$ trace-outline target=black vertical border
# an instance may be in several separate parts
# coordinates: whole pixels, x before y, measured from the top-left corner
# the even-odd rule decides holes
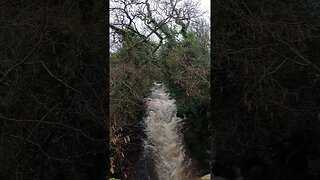
[[[210,104],[211,112],[209,126],[210,131],[209,132],[211,133],[210,136],[210,176],[212,180],[213,174],[212,169],[214,157],[214,149],[213,132],[214,134],[213,127],[213,110],[214,112],[213,105],[214,101],[213,97],[213,86],[212,88],[213,82],[213,60],[217,57],[214,57],[214,53],[213,53],[215,49],[213,46],[214,46],[214,0],[212,1],[210,1],[210,24],[210,30],[211,28],[210,37],[210,45],[211,43],[210,50],[210,55],[211,53],[210,59],[211,57],[210,66],[210,94],[211,100]]]
[[[107,163],[106,172],[107,172],[106,179],[108,180],[110,165],[110,153],[109,149],[110,137],[110,97],[110,55],[110,49],[109,38],[110,32],[109,30],[110,18],[109,4],[110,4],[109,0],[107,0],[105,5],[106,13],[106,25],[105,23],[106,28],[107,40],[106,44],[107,44],[106,48],[108,52],[105,54],[107,54],[106,61],[106,73],[107,81],[106,86],[107,100],[106,111],[107,115],[106,124],[106,146],[107,144],[106,151],[106,165]]]

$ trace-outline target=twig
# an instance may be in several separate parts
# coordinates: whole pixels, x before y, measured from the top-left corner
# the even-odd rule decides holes
[[[41,121],[37,120],[20,119],[16,119],[2,116],[1,114],[0,117],[2,119],[4,119],[9,121],[20,122],[37,123],[39,122],[44,124],[51,125],[55,125],[62,126],[68,129],[70,129],[74,131],[79,132],[84,136],[93,141],[99,141],[97,142],[106,141],[105,139],[98,139],[91,137],[84,132],[82,130],[68,125],[58,122]]]
[[[42,66],[46,69],[49,74],[58,81],[65,85],[67,87],[75,91],[80,94],[82,93],[78,90],[76,89],[75,89],[69,85],[64,82],[53,74],[45,64],[42,60],[41,62]]]
[[[25,62],[35,51],[40,45],[44,37],[43,35],[38,42],[36,46],[34,46],[34,47],[20,62],[14,65],[5,73],[4,74],[0,81],[1,83],[6,77],[6,76],[16,68],[24,63],[25,63]]]
[[[310,65],[315,69],[320,72],[320,68],[315,64],[306,58],[301,55],[297,50],[287,43],[283,41],[279,38],[280,39],[276,39],[280,42],[281,42],[290,48],[297,56]]]

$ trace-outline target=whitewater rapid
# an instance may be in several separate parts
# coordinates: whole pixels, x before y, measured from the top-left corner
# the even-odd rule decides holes
[[[186,151],[183,140],[183,135],[181,132],[182,123],[183,119],[177,117],[177,108],[174,99],[171,99],[169,94],[163,84],[159,83],[154,83],[154,86],[151,90],[152,92],[146,103],[147,109],[146,119],[144,119],[145,127],[145,132],[147,136],[144,142],[144,155],[145,159],[149,159],[149,164],[146,166],[152,166],[152,174],[151,171],[148,179],[171,180],[192,180],[196,179],[191,167],[191,159],[186,155]]]

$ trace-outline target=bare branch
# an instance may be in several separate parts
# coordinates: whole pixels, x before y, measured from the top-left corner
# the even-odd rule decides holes
[[[51,76],[58,81],[63,84],[67,87],[71,89],[80,94],[82,93],[78,90],[77,90],[66,83],[54,75],[45,64],[42,60],[41,63],[42,65]]]

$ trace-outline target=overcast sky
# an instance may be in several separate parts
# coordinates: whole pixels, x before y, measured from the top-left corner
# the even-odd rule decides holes
[[[209,22],[210,20],[210,0],[200,0],[201,5],[200,6],[202,10],[203,8],[203,11],[207,11],[206,15],[205,13],[206,20],[207,18]]]

